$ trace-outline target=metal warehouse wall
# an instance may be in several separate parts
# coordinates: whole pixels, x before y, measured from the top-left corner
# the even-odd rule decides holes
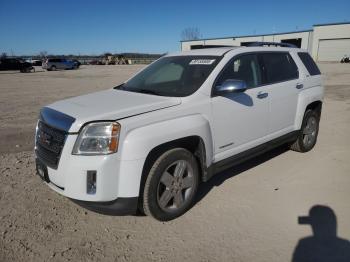
[[[345,54],[350,55],[350,23],[337,23],[335,24],[330,24],[314,25],[313,30],[306,31],[264,35],[219,38],[211,39],[205,39],[181,42],[181,49],[184,51],[191,50],[191,46],[210,45],[240,46],[242,42],[253,42],[257,41],[274,42],[281,42],[281,40],[294,39],[301,39],[301,48],[308,50],[316,61],[339,61]]]
[[[350,24],[336,24],[332,25],[324,25],[314,26],[312,54],[315,60],[320,61],[339,61],[345,54],[350,55]]]
[[[220,45],[237,46],[241,46],[241,43],[250,42],[279,42],[282,40],[301,38],[301,48],[308,49],[310,39],[310,31],[306,31],[304,32],[297,32],[281,34],[267,35],[255,36],[233,37],[223,38],[198,40],[181,42],[181,47],[182,51],[191,50],[191,46],[200,45]]]

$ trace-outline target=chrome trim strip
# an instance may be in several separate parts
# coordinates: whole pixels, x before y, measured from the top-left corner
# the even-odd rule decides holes
[[[220,149],[230,146],[234,144],[233,142],[230,143],[219,147],[219,149]]]
[[[43,107],[40,112],[40,120],[53,127],[59,129],[63,131],[68,132],[70,128],[75,121],[76,119],[70,116],[63,113],[47,107]]]

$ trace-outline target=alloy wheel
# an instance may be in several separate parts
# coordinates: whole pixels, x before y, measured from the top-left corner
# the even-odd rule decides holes
[[[157,199],[159,207],[165,211],[169,212],[177,210],[181,208],[186,205],[191,198],[191,195],[195,186],[195,182],[194,173],[193,169],[188,161],[184,160],[179,160],[169,165],[163,173],[159,182],[158,186],[157,195]]]
[[[305,146],[309,146],[313,144],[315,142],[317,134],[317,120],[314,116],[310,116],[307,120],[306,124],[303,130],[303,142]]]

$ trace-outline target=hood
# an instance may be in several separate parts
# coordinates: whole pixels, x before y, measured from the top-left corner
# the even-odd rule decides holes
[[[104,91],[89,94],[59,101],[49,105],[46,107],[58,111],[75,119],[70,128],[69,127],[69,132],[78,132],[82,125],[87,122],[99,120],[116,120],[165,108],[181,104],[181,99],[174,97],[166,97],[137,93],[112,89]]]

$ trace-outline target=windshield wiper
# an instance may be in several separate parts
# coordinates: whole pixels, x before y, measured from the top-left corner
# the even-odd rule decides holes
[[[114,89],[119,90],[123,90],[124,84],[125,83],[121,84],[113,88]]]
[[[124,84],[122,84],[113,88],[117,90],[121,90],[125,91],[141,93],[154,95],[161,96],[162,96],[161,94],[155,91],[147,89],[124,89]]]
[[[137,89],[135,90],[131,90],[129,91],[135,92],[147,94],[149,94],[161,96],[162,95],[157,92],[152,90],[144,89]]]

